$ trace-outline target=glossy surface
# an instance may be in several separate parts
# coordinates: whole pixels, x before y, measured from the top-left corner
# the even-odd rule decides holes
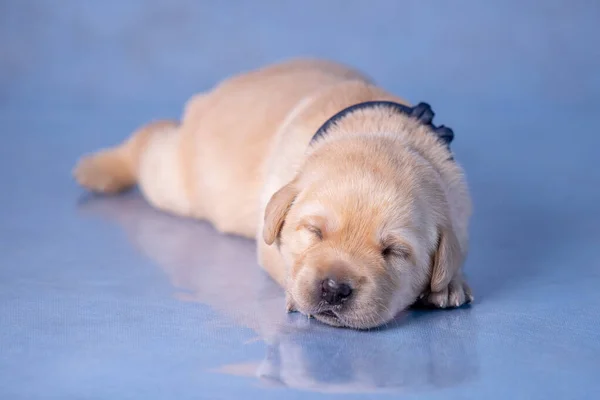
[[[0,8],[0,304],[0,399],[233,399],[330,398],[342,392],[356,395],[429,399],[600,399],[600,170],[598,166],[600,91],[599,5],[591,1],[481,2],[308,1],[294,10],[287,2],[223,2],[134,0],[97,2],[36,0],[3,2]],[[436,120],[455,129],[454,153],[468,172],[476,209],[472,229],[472,249],[466,268],[477,298],[473,307],[445,312],[409,312],[384,329],[362,332],[330,328],[296,315],[285,315],[282,293],[256,266],[253,242],[216,234],[208,224],[174,218],[151,209],[135,191],[112,199],[85,195],[70,179],[70,168],[81,154],[119,141],[138,125],[156,117],[177,117],[185,98],[230,74],[294,55],[324,56],[353,64],[411,102],[428,101],[437,113]]]

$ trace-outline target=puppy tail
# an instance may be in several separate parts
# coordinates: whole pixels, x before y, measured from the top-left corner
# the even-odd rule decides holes
[[[73,170],[73,176],[80,185],[93,192],[104,193],[117,193],[128,189],[137,184],[139,160],[152,136],[176,129],[179,123],[171,120],[162,120],[149,123],[141,127],[125,142],[117,146],[99,151],[81,158]]]

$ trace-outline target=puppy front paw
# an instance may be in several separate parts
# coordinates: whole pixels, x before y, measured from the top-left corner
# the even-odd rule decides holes
[[[469,303],[473,302],[474,298],[471,290],[468,284],[460,277],[458,278],[454,278],[444,290],[436,292],[427,292],[422,294],[418,301],[419,306],[420,305],[437,308],[456,308]]]
[[[286,308],[286,313],[292,313],[297,312],[297,310],[293,300],[291,296],[288,294],[286,297],[285,301],[286,303],[285,310]]]

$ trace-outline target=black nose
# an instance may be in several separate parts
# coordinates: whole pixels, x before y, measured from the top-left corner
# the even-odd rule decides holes
[[[322,297],[325,301],[327,303],[331,305],[338,305],[348,298],[352,293],[352,288],[347,284],[343,283],[339,283],[335,280],[331,279],[325,279],[322,283]]]

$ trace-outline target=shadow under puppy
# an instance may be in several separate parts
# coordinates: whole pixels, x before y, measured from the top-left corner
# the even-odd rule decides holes
[[[346,66],[323,60],[300,59],[279,63],[226,79],[209,92],[196,95],[187,102],[181,121],[154,121],[142,127],[122,144],[82,158],[73,172],[79,184],[95,192],[116,193],[137,184],[147,200],[157,208],[182,216],[208,220],[221,232],[257,238],[259,264],[286,290],[288,311],[297,310],[330,325],[362,329],[383,325],[417,300],[439,308],[456,307],[473,300],[461,271],[467,252],[471,203],[465,176],[448,148],[453,136],[450,128],[434,126],[432,109],[424,102],[412,108],[403,100],[376,86],[368,77]]]

